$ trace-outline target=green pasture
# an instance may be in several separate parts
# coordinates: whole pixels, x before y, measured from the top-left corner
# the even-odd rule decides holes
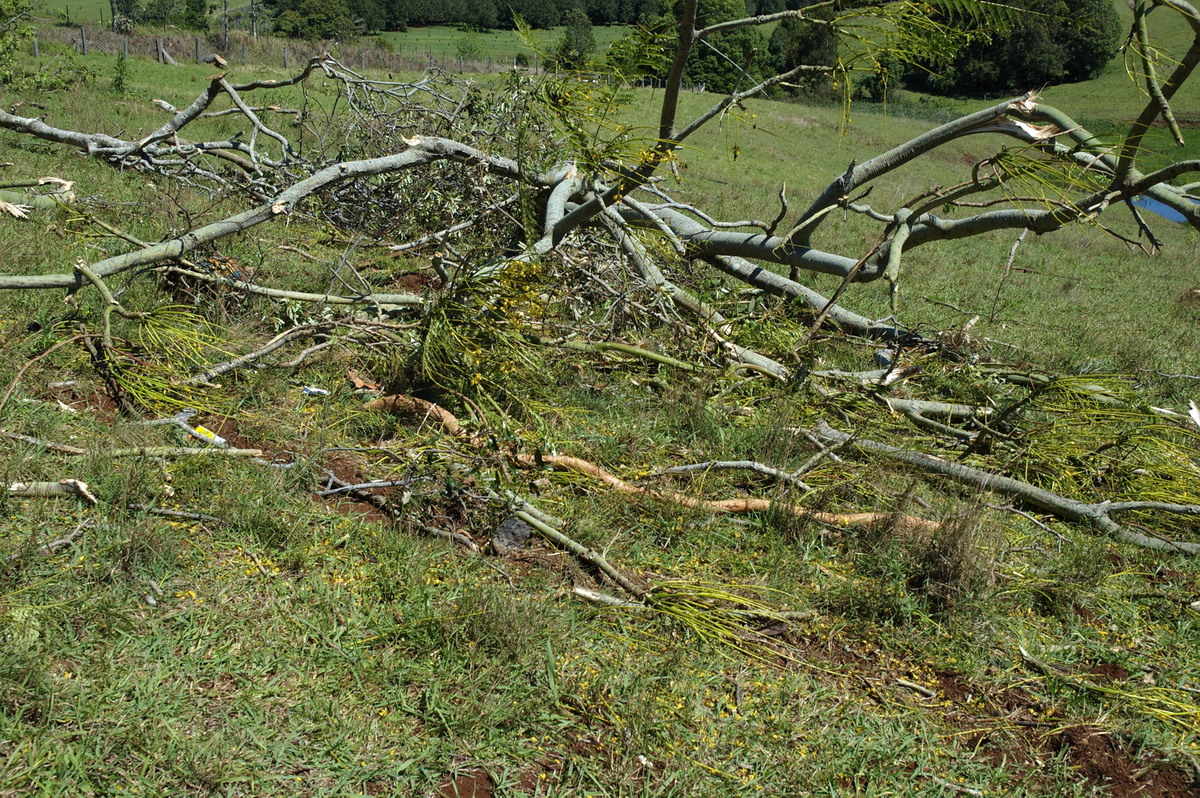
[[[106,0],[41,0],[40,4],[34,10],[34,17],[56,23],[63,19],[68,19],[73,23],[100,23],[102,17],[105,22],[111,22],[110,5]]]
[[[386,32],[379,34],[379,38],[388,41],[396,53],[403,56],[424,56],[432,54],[435,59],[443,61],[455,58],[466,43],[478,50],[478,59],[494,59],[498,62],[510,62],[522,52],[532,60],[537,53],[552,53],[560,40],[565,29],[561,27],[532,31],[528,42],[517,31],[497,30],[479,33],[446,26],[425,27],[413,27],[403,32]],[[599,26],[593,28],[598,53],[602,53],[629,30],[622,26]]]

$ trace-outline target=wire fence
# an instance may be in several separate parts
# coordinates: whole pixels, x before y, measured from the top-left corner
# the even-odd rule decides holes
[[[46,46],[72,47],[83,55],[136,56],[148,57],[165,64],[203,63],[222,68],[228,65],[256,65],[292,69],[328,52],[349,68],[407,72],[420,72],[432,69],[464,73],[497,73],[520,69],[539,75],[548,70],[537,55],[522,58],[469,58],[434,51],[397,53],[365,37],[358,43],[346,43],[333,40],[319,41],[289,40],[266,36],[259,36],[240,30],[201,35],[186,31],[168,30],[150,33],[133,32],[124,34],[96,26],[57,25],[37,27],[29,50],[37,57]],[[631,84],[643,88],[663,88],[665,81],[641,78]],[[683,85],[684,91],[705,92],[705,84]],[[612,83],[612,75],[597,72],[591,79]]]

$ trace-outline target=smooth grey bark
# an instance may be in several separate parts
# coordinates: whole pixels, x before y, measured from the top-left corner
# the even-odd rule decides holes
[[[840,199],[848,197],[853,191],[946,143],[976,132],[992,132],[995,121],[1005,115],[1014,103],[1026,99],[1026,96],[1005,101],[940,126],[861,164],[852,163],[844,173],[828,185],[799,218],[789,239],[793,245],[804,246],[829,209],[835,206]]]
[[[486,154],[472,147],[437,137],[415,137],[409,141],[410,149],[391,156],[334,164],[278,193],[273,199],[252,209],[200,227],[181,236],[131,252],[107,258],[90,265],[90,270],[102,279],[136,268],[177,258],[199,246],[248,229],[295,210],[304,199],[321,190],[343,182],[412,168],[443,160],[481,165],[493,172],[515,180],[525,179],[525,174],[514,160]],[[70,273],[39,275],[0,275],[0,290],[51,289],[61,288],[78,289],[87,283],[86,278],[76,270]],[[420,299],[409,295],[386,295],[375,299],[384,304],[418,304]],[[553,176],[534,175],[534,182],[548,182]]]
[[[1111,535],[1118,540],[1152,550],[1200,555],[1200,544],[1178,541],[1149,535],[1126,528],[1111,518],[1111,513],[1135,510],[1154,510],[1196,517],[1200,517],[1200,506],[1150,502],[1109,502],[1087,503],[1065,497],[1030,484],[920,452],[906,450],[870,439],[856,438],[821,421],[814,432],[819,438],[830,443],[840,443],[863,452],[883,455],[893,460],[911,465],[925,472],[946,477],[957,483],[1008,496],[1069,521],[1085,525]]]

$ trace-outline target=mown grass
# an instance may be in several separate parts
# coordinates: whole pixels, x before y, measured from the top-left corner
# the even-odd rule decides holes
[[[434,514],[483,541],[508,512],[474,499],[480,486],[437,454],[446,438],[427,426],[366,413],[345,380],[345,368],[397,369],[384,355],[361,361],[341,355],[300,368],[228,375],[219,389],[196,395],[206,425],[271,453],[294,452],[290,470],[213,456],[169,462],[67,456],[5,441],[4,476],[10,481],[72,477],[89,481],[101,505],[8,498],[0,505],[0,789],[13,794],[421,795],[483,772],[497,795],[951,794],[950,784],[1006,795],[1100,795],[1114,788],[1083,765],[1069,735],[1100,733],[1142,779],[1185,772],[1196,747],[1196,565],[1179,557],[1145,554],[1059,523],[1043,526],[982,506],[992,498],[943,490],[879,463],[829,462],[806,478],[817,490],[805,506],[897,509],[954,520],[945,539],[827,528],[777,512],[736,519],[609,493],[575,476],[546,473],[520,487],[544,509],[568,520],[569,534],[642,578],[722,585],[809,615],[744,655],[704,640],[666,616],[594,609],[566,592],[591,578],[584,567],[540,542],[518,557],[475,554],[423,536],[411,522]],[[1144,259],[1093,229],[1024,242],[1016,264],[1035,271],[1002,274],[1010,239],[915,253],[905,272],[902,320],[950,329],[979,314],[973,333],[1020,345],[1014,358],[1075,369],[1190,369],[1197,361],[1193,306],[1176,302],[1195,257],[1193,234],[1165,228],[1166,254]],[[788,431],[833,407],[850,419],[877,413],[852,394],[826,401],[800,388],[683,374],[613,357],[580,360],[542,351],[543,406],[521,412],[548,448],[588,458],[630,478],[719,498],[749,489],[787,501],[800,495],[736,473],[651,478],[666,466],[713,459],[751,459],[796,469],[816,448]],[[675,192],[720,216],[771,218],[784,172],[790,197],[803,197],[858,159],[922,130],[915,121],[860,113],[845,136],[836,110],[750,102],[746,116],[696,137]],[[83,209],[150,241],[229,212],[235,203],[72,157],[52,146],[3,134],[11,175],[73,178]],[[4,414],[4,429],[91,448],[184,443],[181,433],[115,418],[78,350],[64,349],[25,375]],[[211,70],[133,62],[125,96],[107,87],[112,61],[93,57],[94,83],[42,99],[51,122],[114,133],[152,129],[163,121],[149,97],[186,105]],[[61,211],[27,222],[0,220],[8,271],[54,271],[127,248]],[[278,247],[285,243],[334,262],[344,250],[300,222],[230,239],[218,246],[266,280],[317,292],[329,287],[326,267]],[[1,383],[100,304],[92,291],[81,294],[78,312],[50,293],[0,296]],[[386,523],[350,504],[313,500],[309,490],[337,445],[366,449],[343,455],[364,478],[420,476],[401,524]],[[215,291],[171,296],[227,330],[231,351],[267,337],[282,307]],[[928,183],[953,180],[982,139],[935,154],[870,197],[881,209]],[[782,308],[738,328],[745,343],[779,352],[804,331],[803,319]],[[870,349],[840,344],[820,350],[828,364],[869,368]],[[870,232],[853,220],[832,220],[826,241],[867,243]],[[175,521],[128,508],[131,503],[208,513],[217,521]],[[884,289],[863,285],[848,295],[848,306],[883,314]],[[169,296],[139,276],[122,301],[155,305]],[[1022,661],[1018,645],[1070,676],[1044,676]],[[1155,398],[1180,403],[1179,381],[1148,385]],[[631,114],[648,126],[654,93],[639,94]],[[42,554],[38,549],[80,528],[73,543]],[[663,331],[632,326],[624,332],[653,342]],[[203,121],[214,134],[234,132],[225,119]],[[968,377],[938,370],[949,391]],[[330,397],[304,397],[308,384],[331,389]],[[692,114],[715,98],[689,94]],[[84,381],[70,390],[45,387],[70,378]],[[1128,678],[1092,676],[1118,667]]]

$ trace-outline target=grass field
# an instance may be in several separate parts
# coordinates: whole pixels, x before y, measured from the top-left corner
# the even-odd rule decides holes
[[[107,22],[111,22],[110,5],[106,0],[42,0],[34,12],[36,18],[53,22],[57,22],[61,15],[76,24],[100,23],[102,18]]]
[[[0,496],[0,795],[556,796],[951,795],[1073,796],[1196,795],[1200,675],[1200,570],[1186,557],[1148,554],[1061,522],[1004,511],[998,498],[945,489],[879,462],[829,461],[809,475],[816,497],[751,476],[711,472],[692,482],[653,474],[678,463],[749,458],[795,470],[816,450],[791,430],[827,413],[848,421],[882,415],[850,390],[826,398],[801,386],[682,373],[621,357],[532,353],[538,385],[495,429],[496,447],[527,444],[588,458],[624,476],[708,496],[760,494],[832,509],[901,509],[951,521],[937,540],[899,529],[840,529],[770,512],[736,518],[610,492],[569,473],[517,474],[508,484],[566,522],[572,536],[639,577],[703,596],[724,589],[798,613],[748,651],[699,635],[676,615],[599,608],[571,596],[572,586],[602,584],[590,569],[536,538],[519,554],[495,555],[486,543],[511,510],[478,499],[491,486],[491,449],[467,468],[446,454],[453,441],[430,423],[365,411],[357,379],[401,380],[400,354],[347,348],[297,367],[234,371],[192,395],[202,424],[235,444],[296,465],[281,469],[231,457],[109,458],[110,449],[186,444],[183,432],[119,416],[82,347],[64,346],[18,374],[30,359],[101,315],[96,291],[81,291],[75,309],[57,291],[0,294],[0,385],[16,385],[0,411],[3,429],[89,449],[81,457],[5,438],[0,451],[6,482],[77,478],[89,483],[100,504]],[[1182,411],[1196,384],[1151,373],[1194,373],[1200,354],[1196,233],[1160,222],[1164,252],[1145,257],[1097,228],[1026,240],[1008,272],[1012,235],[915,251],[905,264],[900,320],[930,333],[970,328],[981,351],[1022,365],[1083,371]],[[796,204],[858,161],[930,127],[919,119],[857,111],[844,134],[840,110],[753,100],[689,144],[671,192],[721,218],[774,218],[782,182]],[[110,168],[60,147],[2,132],[4,181],[56,176],[76,181],[77,205],[25,220],[0,218],[5,272],[49,273],[131,248],[111,228],[153,242],[234,211],[241,200]],[[426,273],[427,258],[399,259],[332,239],[330,228],[298,214],[200,254],[235,258],[261,282],[324,293],[344,259],[375,286]],[[52,123],[134,137],[166,120],[151,98],[185,107],[205,86],[213,68],[131,60],[124,93],[113,90],[114,58],[89,56],[92,84],[36,98]],[[220,290],[201,290],[141,276],[114,285],[131,308],[183,304],[182,327],[215,335],[203,357],[222,361],[321,311]],[[877,187],[869,201],[883,209],[933,183],[949,184],[1008,139],[976,137],[937,151]],[[717,281],[696,276],[690,286],[723,304],[743,344],[786,353],[808,322],[780,306],[756,315]],[[1069,114],[1117,125],[1131,114],[1115,72],[1090,85],[1046,92]],[[405,481],[389,495],[407,509],[398,524],[363,504],[311,492],[326,468],[348,482]],[[692,360],[668,328],[617,325],[614,334]],[[325,86],[268,95],[278,105],[341,112]],[[927,359],[921,380],[956,395],[972,368]],[[830,343],[813,365],[870,368],[871,347]],[[885,286],[854,286],[844,304],[877,317],[887,312]],[[871,231],[854,219],[833,219],[817,243],[869,242]],[[623,120],[649,132],[658,93],[637,90]],[[479,553],[424,534],[419,523],[457,530],[484,545]],[[232,136],[239,124],[224,116],[200,121],[190,135]],[[233,68],[231,80],[281,76],[280,69]],[[718,98],[687,94],[682,117],[697,114]],[[904,434],[904,419],[885,417],[872,429]],[[118,319],[117,336],[137,340],[138,323]],[[1132,219],[1117,213],[1113,228],[1136,236]],[[999,403],[1020,395],[996,383]],[[1073,434],[1066,423],[1037,440]]]
[[[532,59],[538,49],[543,52],[553,50],[562,35],[563,27],[533,31],[533,48],[524,42],[516,31],[498,30],[479,33],[470,33],[458,28],[445,26],[412,27],[406,32],[382,32],[378,37],[387,41],[398,55],[415,56],[433,55],[438,61],[447,61],[457,57],[461,43],[468,39],[478,51],[478,58],[511,62],[518,54],[524,53]],[[74,24],[94,24],[111,20],[108,0],[42,0],[35,16],[56,23],[63,14]],[[598,51],[602,53],[627,30],[621,26],[598,26],[593,29]],[[219,14],[214,17],[214,26],[219,26]]]
[[[478,50],[479,58],[511,63],[516,56],[523,53],[532,60],[537,52],[545,53],[552,52],[565,31],[562,27],[532,31],[532,41],[528,45],[516,31],[497,30],[484,33],[472,33],[449,27],[431,26],[410,29],[404,32],[387,32],[379,35],[390,42],[397,55],[432,55],[439,60],[453,59],[458,53],[461,45],[468,42]],[[593,28],[598,53],[602,53],[628,30],[620,25]]]

